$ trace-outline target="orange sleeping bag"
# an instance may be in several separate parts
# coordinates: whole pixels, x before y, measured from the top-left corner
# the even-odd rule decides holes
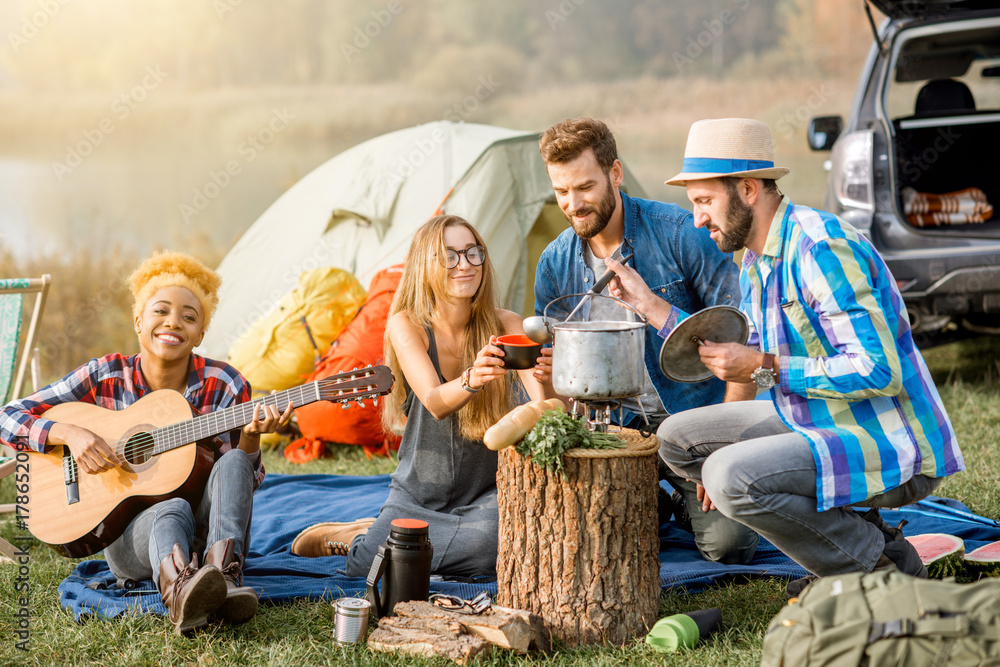
[[[398,449],[399,437],[383,431],[381,423],[381,401],[377,409],[371,400],[365,400],[362,408],[351,402],[346,410],[339,404],[321,401],[295,409],[298,426],[304,437],[289,444],[285,451],[285,457],[294,462],[303,462],[322,456],[327,442],[361,445],[369,456],[376,454],[386,455],[392,449]],[[383,339],[388,314],[394,294],[402,274],[402,265],[396,265],[380,271],[372,280],[364,303],[354,318],[326,351],[312,374],[307,378],[307,382],[321,379],[356,368],[383,363]]]

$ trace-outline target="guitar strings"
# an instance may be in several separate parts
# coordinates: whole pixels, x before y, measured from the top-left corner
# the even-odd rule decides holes
[[[289,402],[294,402],[300,405],[314,384],[324,395],[330,388],[348,384],[352,385],[352,394],[362,388],[355,386],[358,380],[371,379],[382,371],[369,372],[367,368],[350,372],[357,377],[345,377],[346,373],[274,394],[270,394],[259,400],[249,401],[227,409],[199,416],[186,421],[169,425],[136,435],[148,436],[149,443],[130,447],[131,438],[122,446],[123,454],[127,446],[134,456],[145,460],[153,455],[230,430],[240,427],[238,423],[242,418],[243,426],[251,420],[255,406],[279,405],[278,401],[288,397],[283,403],[286,409]],[[348,400],[357,400],[376,397],[377,382],[367,384],[364,388],[368,393],[351,396]],[[236,417],[231,427],[219,428],[220,420],[227,426],[231,415]],[[342,398],[344,391],[337,394],[331,394],[326,400],[337,400]],[[200,431],[206,434],[196,437]]]

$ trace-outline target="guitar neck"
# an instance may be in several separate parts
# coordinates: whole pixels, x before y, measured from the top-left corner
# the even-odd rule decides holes
[[[230,431],[241,428],[252,421],[256,406],[273,406],[282,414],[291,402],[296,408],[322,400],[346,403],[387,393],[392,386],[392,375],[385,366],[377,366],[342,374],[296,387],[188,420],[153,430],[150,434],[153,439],[153,454],[157,454]]]
[[[260,405],[262,413],[264,406],[274,405],[282,414],[291,401],[297,408],[320,400],[315,383],[311,383],[240,404],[232,407],[154,430],[151,434],[154,440],[154,455],[197,441],[207,439],[226,432],[241,428],[252,421],[255,407]]]

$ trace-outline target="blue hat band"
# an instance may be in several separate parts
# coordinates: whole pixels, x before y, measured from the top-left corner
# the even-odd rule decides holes
[[[753,170],[774,168],[774,162],[766,160],[727,159],[711,158],[684,158],[682,171],[686,173],[718,173],[722,174],[748,171]]]

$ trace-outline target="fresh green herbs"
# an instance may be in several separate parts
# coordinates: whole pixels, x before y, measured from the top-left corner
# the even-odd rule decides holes
[[[563,454],[567,451],[574,448],[607,449],[616,449],[624,447],[625,443],[615,434],[589,431],[580,420],[569,415],[562,410],[545,412],[534,427],[515,447],[517,452],[523,456],[531,456],[537,466],[562,473],[564,469]]]

